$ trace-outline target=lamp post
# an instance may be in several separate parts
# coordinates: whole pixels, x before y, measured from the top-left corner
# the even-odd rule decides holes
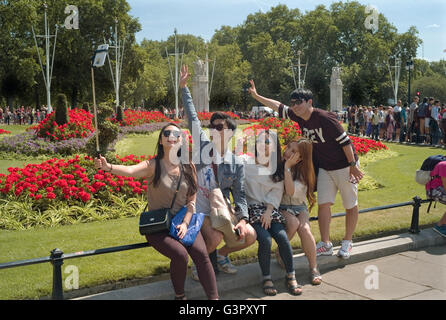
[[[47,94],[47,112],[48,114],[53,111],[51,103],[51,83],[55,52],[57,37],[58,26],[56,24],[55,35],[51,35],[50,32],[48,23],[47,18],[47,12],[48,6],[45,1],[43,5],[44,9],[44,21],[45,35],[36,35],[32,25],[32,31],[35,43],[37,50],[39,61],[41,67]],[[44,69],[37,42],[37,37],[45,38],[45,44],[46,60],[45,71]],[[53,54],[51,59],[50,57],[50,37],[55,37],[54,41]],[[50,64],[50,59],[52,60],[51,65]]]

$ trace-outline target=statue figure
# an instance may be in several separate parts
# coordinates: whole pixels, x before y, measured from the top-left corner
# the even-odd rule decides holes
[[[204,61],[203,61],[200,59],[198,59],[198,60],[194,62],[194,67],[195,75],[198,76],[205,76],[206,74],[206,69]]]

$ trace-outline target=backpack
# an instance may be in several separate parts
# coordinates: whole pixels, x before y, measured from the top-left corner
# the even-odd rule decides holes
[[[416,182],[424,186],[439,176],[431,176],[430,174],[431,172],[439,162],[446,161],[446,156],[440,155],[433,155],[435,156],[430,156],[424,160],[422,164],[420,169],[416,171],[416,174],[415,178]],[[427,212],[429,212],[433,200],[432,193],[432,189],[426,191],[427,195],[430,201]],[[436,203],[434,207],[436,207]]]

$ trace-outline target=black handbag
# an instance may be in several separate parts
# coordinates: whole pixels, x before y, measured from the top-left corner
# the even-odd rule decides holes
[[[170,208],[164,208],[155,210],[151,210],[147,211],[148,202],[140,216],[139,225],[139,231],[141,235],[148,235],[164,231],[169,231],[170,229],[172,215],[171,210],[174,204],[177,194],[179,190],[183,173],[182,165],[180,165],[180,176],[176,190]]]

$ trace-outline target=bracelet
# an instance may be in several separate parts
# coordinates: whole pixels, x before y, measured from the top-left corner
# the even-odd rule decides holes
[[[110,166],[111,166],[109,171],[107,172],[111,172],[113,169],[113,165],[111,163]]]

